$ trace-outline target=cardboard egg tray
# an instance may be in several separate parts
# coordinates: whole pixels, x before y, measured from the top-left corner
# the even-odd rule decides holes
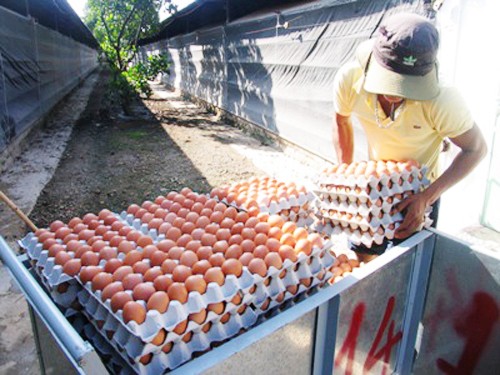
[[[364,175],[359,176],[339,174],[320,175],[318,182],[318,186],[342,186],[349,187],[353,189],[357,187],[364,188],[369,187],[373,189],[379,189],[383,186],[393,186],[394,189],[399,189],[398,186],[405,187],[407,191],[411,186],[420,185],[425,185],[429,184],[429,180],[425,176],[428,169],[425,165],[423,168],[412,167],[411,171],[405,170],[399,173],[395,172],[388,174],[384,174],[378,177],[374,176],[365,177]]]
[[[332,226],[339,226],[343,228],[349,228],[353,230],[359,229],[363,232],[372,231],[376,232],[379,228],[390,229],[395,229],[395,226],[399,224],[403,219],[403,215],[400,213],[396,213],[392,215],[384,213],[376,217],[370,215],[366,218],[361,216],[359,217],[353,216],[349,218],[344,214],[340,212],[333,212],[335,213],[328,212],[324,213],[322,209],[317,215],[326,223],[330,224]]]
[[[174,342],[169,353],[162,352],[162,348],[167,344],[167,340],[160,346],[151,346],[144,348],[142,352],[134,357],[129,354],[126,349],[120,346],[114,339],[115,333],[110,341],[106,334],[109,329],[105,324],[101,329],[97,323],[99,321],[86,310],[84,314],[99,333],[106,343],[110,345],[121,358],[128,363],[135,373],[149,375],[154,375],[164,373],[167,369],[171,370],[190,360],[194,353],[208,351],[214,343],[222,342],[238,334],[243,329],[247,329],[256,323],[257,316],[252,309],[248,308],[241,313],[235,312],[229,316],[229,320],[223,323],[219,320],[212,322],[208,331],[205,332],[201,329],[193,331],[189,341],[187,342],[180,340]],[[152,355],[151,361],[145,365],[139,362],[144,355]]]
[[[315,201],[314,206],[316,210],[321,209],[327,211],[334,211],[356,215],[358,214],[364,217],[377,216],[384,213],[390,213],[396,204],[400,202],[409,195],[405,193],[392,196],[388,196],[378,197],[375,201],[349,200],[329,199],[325,193],[318,193],[318,199]]]

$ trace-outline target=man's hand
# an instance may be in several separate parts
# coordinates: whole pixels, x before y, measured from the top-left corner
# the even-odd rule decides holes
[[[425,222],[425,211],[428,204],[428,200],[423,193],[418,193],[407,198],[397,204],[393,210],[392,214],[400,212],[404,215],[403,221],[395,232],[395,238],[400,239],[405,239],[417,231],[421,230]]]

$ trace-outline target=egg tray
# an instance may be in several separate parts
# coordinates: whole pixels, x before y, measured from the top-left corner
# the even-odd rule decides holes
[[[169,353],[165,353],[161,350],[165,343],[160,346],[156,346],[154,352],[147,352],[134,358],[128,355],[126,351],[118,346],[114,340],[109,340],[105,333],[107,329],[100,329],[93,317],[88,315],[86,310],[84,314],[106,342],[121,356],[137,374],[154,375],[163,373],[167,370],[172,370],[191,359],[195,353],[209,350],[213,344],[224,341],[238,334],[243,329],[247,329],[255,324],[257,316],[252,309],[248,308],[242,314],[236,313],[232,315],[226,323],[214,322],[206,333],[201,330],[194,332],[189,342],[177,341],[173,344],[171,351]],[[142,355],[153,354],[151,362],[145,365],[139,362]]]
[[[283,262],[282,268],[278,270],[274,267],[269,268],[267,276],[264,278],[259,275],[253,275],[259,280],[256,284],[257,286],[252,303],[256,305],[260,305],[268,298],[274,299],[282,293],[286,291],[287,287],[291,286],[300,285],[300,280],[312,278],[315,279],[321,272],[328,269],[335,260],[329,250],[332,247],[330,241],[322,248],[314,247],[310,256],[303,253],[298,253],[298,259],[295,263],[288,259]]]
[[[125,375],[135,374],[137,372],[131,368],[128,362],[121,357],[112,346],[105,337],[102,336],[101,330],[97,329],[83,314],[78,314],[71,322],[76,331],[85,339],[89,341],[98,353],[104,364],[112,374]]]
[[[363,175],[359,176],[339,174],[335,174],[327,175],[323,174],[318,177],[317,184],[321,186],[326,186],[330,185],[339,186],[345,186],[353,188],[358,187],[363,188],[370,187],[376,189],[379,184],[383,185],[387,185],[390,180],[395,185],[405,184],[405,183],[421,185],[425,185],[429,183],[426,175],[428,168],[424,165],[422,168],[412,167],[411,171],[405,170],[399,173],[395,172],[388,174],[384,174],[378,177],[372,176],[367,177]]]
[[[364,218],[351,217],[350,219],[346,218],[341,214],[334,215],[318,213],[318,218],[334,227],[350,228],[351,230],[355,230],[359,229],[363,232],[371,231],[375,232],[380,228],[394,230],[399,223],[403,221],[403,215],[400,213],[396,213],[392,215],[384,212],[381,218],[377,217],[372,217],[368,219]]]
[[[194,291],[189,293],[187,302],[183,304],[178,301],[170,301],[169,308],[165,313],[161,314],[155,310],[148,311],[146,317],[146,321],[141,324],[137,324],[134,320],[128,323],[124,323],[121,310],[114,313],[111,308],[109,299],[104,302],[100,299],[101,291],[92,291],[91,282],[81,283],[84,289],[93,297],[81,304],[88,310],[98,311],[97,320],[103,320],[107,316],[118,321],[131,335],[140,337],[143,341],[148,342],[152,340],[159,332],[163,328],[169,331],[173,329],[181,322],[187,319],[190,314],[199,312],[210,304],[229,301],[239,292],[247,293],[255,284],[254,277],[245,267],[242,274],[238,279],[235,275],[230,275],[226,276],[224,285],[220,286],[214,282],[208,284],[206,293],[202,295]]]
[[[333,275],[327,268],[322,275],[318,274],[315,276],[308,278],[311,282],[309,286],[307,286],[299,280],[299,284],[290,285],[288,286],[297,286],[297,291],[293,293],[287,289],[279,294],[273,297],[268,297],[263,300],[257,301],[257,300],[252,303],[252,307],[256,312],[259,315],[263,314],[276,307],[286,304],[290,300],[294,299],[295,301],[301,295],[306,296],[306,293],[311,290],[316,290],[326,285],[328,279]]]
[[[317,199],[314,204],[315,212],[319,209],[337,211],[354,215],[359,214],[365,217],[371,216],[378,216],[382,213],[390,213],[395,205],[400,202],[408,196],[408,194],[399,194],[401,195],[381,197],[374,201],[363,201],[358,199],[353,201],[347,200],[330,199],[326,198],[324,194],[319,194]]]

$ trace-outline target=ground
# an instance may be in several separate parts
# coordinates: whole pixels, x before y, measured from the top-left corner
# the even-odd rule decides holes
[[[2,175],[0,187],[38,227],[46,227],[54,220],[68,221],[75,216],[81,217],[88,212],[98,213],[103,207],[121,213],[130,203],[139,203],[187,186],[196,191],[206,193],[213,187],[259,175],[267,174],[281,179],[307,183],[322,166],[323,161],[301,152],[297,149],[275,144],[269,139],[257,138],[227,123],[217,115],[181,98],[178,93],[154,84],[155,94],[148,100],[135,100],[130,115],[125,116],[115,101],[109,85],[109,74],[104,70],[93,74],[52,113],[43,127],[30,136],[26,149]],[[12,282],[5,268],[0,265],[0,374],[38,374],[39,370],[25,299]],[[1,233],[13,249],[18,249],[16,241],[25,235],[29,229],[3,204],[0,210]]]

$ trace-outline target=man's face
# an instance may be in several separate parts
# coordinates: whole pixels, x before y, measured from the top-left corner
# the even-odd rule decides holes
[[[393,104],[397,104],[403,101],[404,99],[404,98],[396,96],[385,95],[381,95],[388,103]]]

